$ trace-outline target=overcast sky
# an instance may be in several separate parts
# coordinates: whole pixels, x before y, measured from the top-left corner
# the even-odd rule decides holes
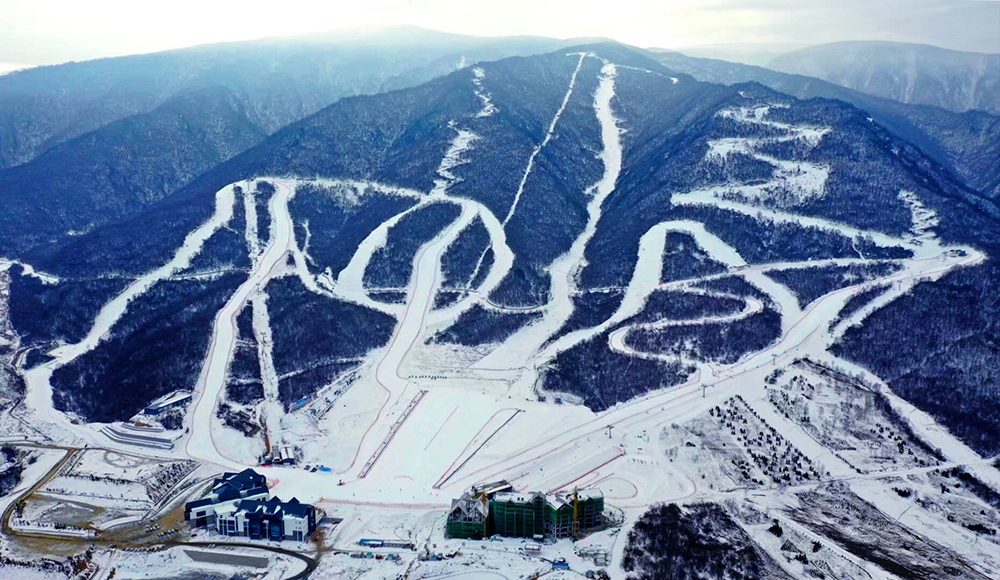
[[[493,36],[523,34],[557,37],[604,36],[639,46],[672,48],[719,43],[773,43],[816,44],[841,40],[886,40],[926,43],[959,50],[1000,53],[1000,1],[986,0],[509,0],[482,2],[475,0],[246,0],[241,2],[214,0],[0,0],[0,63],[43,64],[169,49],[207,43],[338,30],[409,24],[456,33]]]

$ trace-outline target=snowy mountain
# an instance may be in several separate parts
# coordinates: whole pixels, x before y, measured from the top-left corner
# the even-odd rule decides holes
[[[348,95],[375,93],[418,84],[472,62],[547,51],[574,42],[532,37],[485,39],[404,27],[374,33],[326,35],[203,46],[190,49],[37,68],[0,79],[0,169],[0,189],[6,192],[7,210],[0,218],[0,244],[11,253],[133,216],[146,205],[166,197],[203,172],[260,142],[265,136]]]
[[[201,476],[259,466],[277,494],[316,503],[339,521],[327,547],[355,551],[360,538],[393,537],[461,555],[441,564],[405,556],[424,578],[489,568],[520,577],[544,571],[560,556],[584,571],[598,549],[613,560],[613,577],[654,578],[715,570],[720,577],[985,577],[1000,564],[997,538],[1000,473],[986,458],[1000,451],[995,382],[1000,212],[993,199],[870,112],[842,100],[795,97],[756,82],[710,83],[665,66],[657,55],[614,43],[593,43],[474,64],[408,88],[339,100],[270,134],[219,132],[203,154],[170,149],[172,188],[144,204],[121,198],[128,210],[73,236],[7,229],[20,245],[0,263],[0,348],[10,370],[4,429],[63,447],[107,449],[106,462],[134,451],[114,430],[133,417],[165,444],[141,457],[198,463]],[[443,537],[443,519],[451,501],[474,485],[500,480],[523,492],[601,490],[612,529],[544,546],[544,562],[526,553],[520,540],[479,543]],[[395,563],[314,555],[327,577],[396,577]],[[178,119],[155,110],[99,134],[118,151],[136,142],[135,131]],[[81,222],[92,204],[115,202],[101,171],[86,170],[74,179],[93,189],[77,208],[52,200]],[[74,155],[95,143],[71,140],[22,167],[77,167]],[[146,404],[175,392],[192,393],[189,405],[160,415],[142,414]],[[269,465],[274,447],[294,449],[300,465]],[[20,522],[54,518],[30,501]],[[218,164],[190,178],[200,155],[216,155]],[[248,141],[242,153],[222,151],[238,134]],[[223,127],[259,127],[248,114]],[[56,466],[64,479],[85,462]],[[131,182],[130,193],[156,184]]]
[[[421,83],[457,68],[461,63],[543,52],[578,42],[534,37],[511,37],[492,39],[449,34],[409,27],[401,27],[366,33],[321,34],[311,36],[216,44],[164,52],[38,67],[0,77],[0,168],[22,164],[62,142],[129,116],[150,111],[179,94],[209,87],[224,87],[239,99],[252,122],[268,133],[313,113],[344,96],[373,93]]]
[[[883,42],[840,42],[805,48],[775,57],[765,66],[778,71],[815,77],[865,93],[911,104],[931,105],[958,112],[978,110],[1000,114],[1000,54],[989,54],[952,51],[929,45]]]
[[[481,364],[519,365],[549,359],[556,367],[539,379],[555,390],[574,393],[597,411],[651,389],[646,373],[661,374],[666,381],[683,382],[692,368],[631,360],[609,351],[584,355],[582,349],[608,349],[595,340],[621,326],[626,313],[640,305],[622,302],[636,272],[637,253],[649,231],[701,236],[687,224],[695,221],[736,249],[742,263],[848,259],[859,254],[892,261],[913,254],[903,242],[910,233],[912,208],[899,195],[906,190],[941,218],[935,230],[944,240],[975,244],[964,231],[973,216],[997,210],[919,152],[869,120],[864,112],[836,102],[798,101],[755,85],[711,85],[677,75],[645,56],[611,45],[600,47],[601,58],[554,53],[539,57],[508,59],[462,70],[413,89],[371,97],[349,98],[287,128],[209,172],[137,218],[29,252],[25,261],[56,276],[138,274],[166,261],[182,239],[213,211],[214,191],[250,176],[277,175],[382,184],[422,193],[401,207],[395,195],[365,201],[364,216],[425,208],[419,197],[448,188],[436,206],[458,208],[453,198],[472,203],[489,236],[459,235],[447,255],[441,321],[425,330],[431,343],[481,349],[509,336]],[[304,280],[323,279],[336,288],[350,266],[351,247],[369,235],[363,231],[326,241],[353,222],[329,221],[334,207],[300,194],[289,203],[290,216],[309,230],[295,230],[297,245],[310,244]],[[354,297],[370,310],[394,309],[376,290],[404,290],[414,251],[457,216],[443,213],[441,219],[424,218],[389,229],[386,251],[394,252],[393,232],[400,228],[429,228],[375,278],[376,253],[361,281],[369,298]],[[607,128],[593,114],[593,96],[609,78],[601,57],[615,63],[614,98],[622,159],[601,162]],[[748,321],[746,340],[731,334],[722,350],[691,359],[730,361],[766,344],[781,323],[768,309]],[[252,261],[240,256],[241,236],[207,241],[200,258],[212,267],[249,268]],[[116,390],[117,381],[95,375],[94,382],[71,380],[77,399],[97,386]],[[594,195],[610,163],[620,165],[602,200]],[[839,226],[799,225],[780,211]],[[222,231],[242,231],[248,224],[237,203],[235,224]],[[551,273],[575,271],[570,288]],[[53,377],[77,377],[82,369],[67,367]],[[615,374],[618,363],[637,367],[632,374]],[[596,368],[568,362],[582,356],[591,359]],[[762,221],[753,217],[766,209],[780,213]],[[72,364],[91,365],[87,354]],[[255,225],[259,235],[266,230],[267,221]],[[871,238],[859,251],[857,237]],[[580,262],[558,265],[570,255]],[[258,199],[258,215],[268,207]],[[593,382],[586,373],[606,378]]]
[[[871,114],[873,118],[899,136],[920,147],[923,152],[939,163],[952,170],[967,184],[993,198],[1000,196],[1000,116],[978,111],[957,113],[926,105],[907,105],[894,100],[870,95],[813,77],[783,73],[766,68],[704,58],[697,58],[674,52],[663,52],[658,55],[664,65],[674,70],[689,74],[702,81],[727,84],[751,82],[759,82],[777,91],[805,99],[820,97],[845,101]]]

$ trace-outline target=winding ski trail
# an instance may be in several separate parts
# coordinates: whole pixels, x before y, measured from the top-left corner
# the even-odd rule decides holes
[[[616,68],[614,64],[606,64],[602,67],[598,88],[595,94],[594,107],[601,129],[603,147],[600,157],[604,166],[603,176],[589,191],[590,200],[587,205],[588,219],[584,230],[576,238],[568,251],[557,259],[549,268],[551,283],[551,297],[542,319],[517,332],[497,349],[476,364],[476,368],[497,368],[502,365],[513,367],[522,366],[570,317],[574,308],[571,296],[576,292],[578,274],[584,263],[584,256],[587,245],[595,233],[605,200],[615,188],[622,165],[621,131],[611,106],[615,93]]]
[[[195,388],[195,397],[186,420],[189,430],[185,445],[186,453],[192,458],[226,467],[238,467],[237,463],[226,457],[218,447],[212,436],[212,425],[220,396],[226,382],[229,365],[233,355],[237,335],[236,318],[253,293],[263,288],[275,270],[283,265],[294,237],[294,229],[288,207],[288,202],[295,194],[295,183],[280,179],[269,179],[275,184],[275,192],[268,205],[271,213],[271,233],[268,243],[251,273],[230,298],[215,317],[208,354]]]
[[[64,414],[53,408],[51,377],[54,371],[92,350],[108,337],[113,327],[126,313],[131,302],[142,295],[157,283],[170,277],[188,267],[195,256],[199,254],[205,242],[217,231],[228,223],[233,215],[235,199],[234,183],[221,189],[216,193],[214,212],[208,220],[186,236],[181,246],[167,263],[137,279],[102,307],[84,338],[76,343],[59,346],[48,353],[52,360],[23,373],[27,387],[25,403],[30,412],[41,421],[56,423],[67,437],[76,437],[91,443],[106,444],[107,439],[93,431],[74,423]]]

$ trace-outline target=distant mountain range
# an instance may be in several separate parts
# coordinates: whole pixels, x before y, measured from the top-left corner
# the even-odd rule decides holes
[[[213,86],[226,88],[242,101],[252,122],[269,134],[347,95],[368,94],[419,84],[467,63],[521,54],[533,54],[581,42],[535,37],[482,38],[435,32],[411,27],[404,27],[363,34],[330,34],[207,45],[165,52],[38,67],[4,76],[0,81],[0,168],[27,162],[57,144],[127,116],[149,111],[182,92]]]
[[[864,42],[841,42],[805,48],[774,57],[765,66],[778,71],[815,77],[865,93],[911,104],[931,105],[958,112],[977,110],[1000,114],[1000,53],[989,54],[953,51],[929,45],[868,41]]]
[[[761,66],[766,66],[775,58],[785,54],[810,47],[810,44],[790,43],[718,43],[683,47],[668,49],[649,49],[654,52],[679,52],[692,57],[718,59],[738,63]]]
[[[211,45],[159,53],[41,67],[0,77],[0,189],[5,193],[5,212],[0,218],[0,242],[10,252],[134,215],[143,205],[163,198],[201,173],[260,142],[267,135],[346,96],[375,93],[416,85],[474,62],[548,51],[575,42],[536,37],[479,38],[406,27],[368,34],[326,35]],[[31,222],[30,232],[21,225]]]

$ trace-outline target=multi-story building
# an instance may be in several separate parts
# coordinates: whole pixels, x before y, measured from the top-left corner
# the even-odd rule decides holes
[[[489,511],[489,504],[482,501],[481,496],[477,497],[467,491],[460,498],[452,500],[451,509],[447,518],[446,531],[447,536],[452,538],[473,539],[482,539],[488,532],[487,524]]]
[[[227,513],[232,510],[237,502],[246,499],[253,500],[266,499],[269,495],[265,477],[248,468],[238,473],[227,472],[215,480],[208,494],[199,500],[188,502],[185,506],[185,519],[190,522],[193,527],[215,527],[216,518],[219,513]]]
[[[600,490],[586,490],[571,494],[518,493],[504,492],[494,494],[486,507],[469,492],[453,502],[447,521],[447,533],[449,537],[462,538],[482,538],[484,531],[483,520],[488,521],[485,528],[489,533],[510,537],[531,537],[566,538],[583,531],[600,527],[603,523],[604,498]]]
[[[294,498],[288,502],[283,502],[277,498],[262,501],[252,500],[243,500],[236,503],[231,511],[219,514],[217,518],[217,529],[220,533],[231,536],[240,536],[256,539],[280,541],[286,540],[303,541],[309,538],[316,529],[316,511],[314,506],[302,503]]]
[[[294,498],[286,503],[277,498],[270,498],[265,478],[251,469],[238,473],[226,473],[215,481],[209,492],[204,498],[185,504],[185,517],[193,527],[207,527],[226,535],[278,541],[286,540],[305,541],[315,532],[317,525],[317,514],[314,506],[302,503]]]
[[[546,534],[546,498],[544,493],[518,493],[506,492],[496,494],[491,503],[491,520],[493,532],[508,537],[532,537]]]

